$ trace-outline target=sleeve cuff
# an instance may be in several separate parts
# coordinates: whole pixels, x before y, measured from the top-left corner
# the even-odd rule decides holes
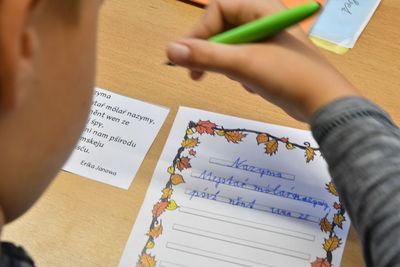
[[[345,97],[334,101],[326,105],[317,111],[313,116],[310,123],[312,132],[316,141],[320,144],[323,142],[327,135],[337,128],[347,124],[355,120],[366,117],[373,118],[391,127],[396,127],[396,126],[388,114],[377,105],[363,97]]]

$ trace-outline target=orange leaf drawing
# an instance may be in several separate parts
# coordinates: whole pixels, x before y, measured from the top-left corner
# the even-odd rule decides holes
[[[194,156],[196,155],[196,151],[192,149],[189,151],[189,155]]]
[[[141,264],[142,264],[146,267],[155,267],[156,265],[156,261],[154,257],[149,254],[143,254],[142,256],[141,254],[140,260]]]
[[[140,263],[141,264],[137,264],[136,267],[146,267],[144,265]]]
[[[227,131],[229,132],[225,132],[225,135],[224,135],[228,142],[238,143],[238,142],[242,141],[243,138],[247,136],[247,134],[243,134],[239,132]]]
[[[270,155],[271,156],[277,152],[278,148],[278,144],[277,140],[273,139],[267,143],[266,146],[266,151],[265,153]]]
[[[333,183],[331,181],[330,183],[325,185],[328,187],[326,189],[332,194],[336,196],[338,196],[338,193]]]
[[[332,230],[332,226],[331,224],[326,217],[320,220],[320,227],[322,231],[327,232],[332,232],[333,228]]]
[[[199,121],[197,126],[196,129],[198,133],[203,134],[205,131],[207,134],[214,135],[214,129],[217,125],[208,121]]]
[[[169,203],[170,202],[159,202],[153,206],[153,212],[152,210],[153,216],[154,217],[159,217],[165,210]]]
[[[306,162],[308,163],[313,160],[315,155],[316,155],[314,149],[313,149],[310,147],[306,147],[305,152]]]
[[[171,194],[172,196],[173,190],[174,189],[169,188],[165,188],[162,190],[163,196],[162,194],[161,199],[166,199],[170,198]]]
[[[342,207],[343,206],[339,203],[335,202],[333,206],[335,209],[341,209]]]
[[[286,143],[287,143],[289,139],[284,137],[283,136],[280,140],[281,142]]]
[[[173,174],[175,175],[171,175],[171,182],[173,185],[177,185],[178,184],[183,183],[185,182],[182,176],[183,175],[177,174]]]
[[[340,239],[339,239],[336,235],[328,239],[325,239],[325,241],[323,245],[324,250],[327,251],[332,251],[336,249],[341,245],[340,241],[342,240]]]
[[[345,218],[342,214],[338,213],[336,215],[335,213],[333,220],[334,224],[335,224],[340,228],[342,229],[342,224],[344,220],[345,222]]]
[[[185,148],[191,148],[195,147],[199,143],[198,138],[191,138],[187,139],[183,141],[182,142],[181,146]]]
[[[159,226],[155,227],[148,232],[150,233],[146,234],[151,237],[155,238],[161,235],[163,230],[163,228],[161,224]]]
[[[313,262],[312,262],[311,266],[314,267],[331,267],[331,265],[326,259],[322,258],[318,258]]]
[[[256,138],[258,145],[262,143],[268,142],[269,140],[269,136],[267,134],[263,133],[259,134],[258,134]]]
[[[182,157],[181,159],[176,162],[177,167],[181,172],[184,169],[191,168],[191,164],[189,163],[190,159],[187,157]]]

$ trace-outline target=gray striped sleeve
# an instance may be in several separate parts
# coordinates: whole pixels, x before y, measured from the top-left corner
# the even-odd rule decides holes
[[[311,129],[328,163],[333,181],[359,235],[364,248],[364,256],[367,266],[381,267],[386,266],[400,266],[400,131],[390,118],[380,107],[361,97],[348,97],[332,102],[316,112],[311,122]]]

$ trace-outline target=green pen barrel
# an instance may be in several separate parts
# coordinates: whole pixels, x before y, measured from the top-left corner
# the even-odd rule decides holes
[[[259,19],[214,36],[208,39],[209,41],[214,42],[228,44],[238,44],[254,42],[262,40],[283,30],[309,17],[317,12],[321,6],[318,2],[312,2],[303,4]]]

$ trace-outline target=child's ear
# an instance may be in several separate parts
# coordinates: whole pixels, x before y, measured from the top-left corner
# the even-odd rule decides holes
[[[26,83],[29,79],[33,77],[34,66],[34,59],[38,44],[38,40],[35,29],[32,22],[35,14],[35,10],[41,0],[2,0],[0,4],[0,110],[6,111],[11,110],[18,106],[22,100]]]

